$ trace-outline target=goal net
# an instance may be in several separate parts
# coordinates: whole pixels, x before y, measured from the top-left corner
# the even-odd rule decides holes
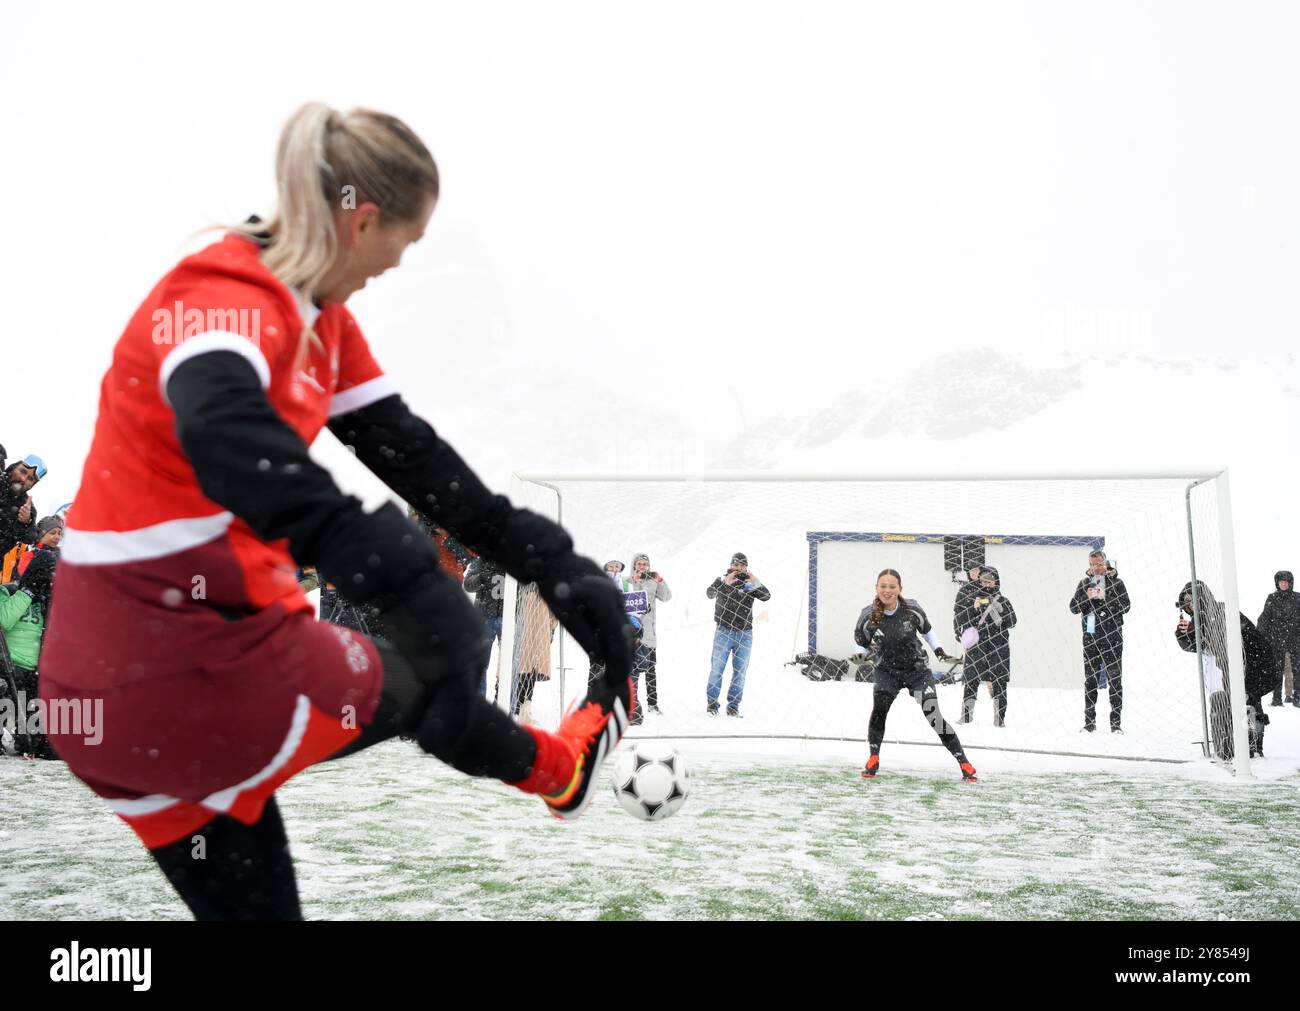
[[[1180,593],[1194,575],[1233,616],[1238,612],[1226,474],[1185,476],[940,479],[801,479],[765,475],[645,476],[516,476],[510,493],[514,502],[559,520],[573,535],[577,550],[601,562],[620,560],[629,575],[635,554],[645,554],[672,594],[655,605],[658,713],[648,713],[631,736],[864,740],[874,698],[867,672],[853,663],[855,623],[873,599],[877,574],[886,567],[900,572],[903,596],[921,606],[946,652],[971,664],[941,663],[926,649],[942,712],[968,748],[1177,762],[1212,758],[1248,772],[1237,623],[1201,629],[1201,660],[1176,642]],[[771,595],[752,603],[752,645],[737,718],[725,714],[735,661],[726,664],[717,716],[706,711],[706,691],[715,657],[715,602],[706,591],[741,552],[753,580]],[[586,691],[588,659],[559,629],[552,642],[551,677],[533,687],[532,721],[554,726],[566,704]],[[900,697],[890,711],[885,740],[937,745],[937,737],[915,703]],[[508,686],[523,629],[515,614],[518,588],[509,585],[500,678]],[[974,567],[998,570],[995,589],[969,580]],[[1005,720],[997,720],[998,676],[1005,681]],[[1089,732],[1085,694],[1097,686]]]

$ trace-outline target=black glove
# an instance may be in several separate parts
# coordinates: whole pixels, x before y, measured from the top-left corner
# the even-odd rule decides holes
[[[607,683],[620,684],[629,677],[632,669],[634,644],[637,634],[626,615],[622,595],[595,562],[570,551],[550,560],[546,566],[546,576],[538,583],[542,596],[556,617],[595,664],[604,664]]]
[[[44,548],[35,552],[25,571],[19,580],[18,588],[26,593],[35,601],[44,603],[48,601],[53,577],[59,554],[59,548]]]
[[[492,557],[504,570],[521,582],[536,581],[543,598],[553,613],[595,664],[604,664],[607,682],[618,685],[630,675],[633,662],[632,643],[635,633],[625,614],[622,595],[597,563],[574,552],[570,536],[554,521],[528,510],[516,509],[502,523]]]
[[[942,647],[935,647],[934,652],[937,659],[944,661],[951,659]]]
[[[459,584],[439,568],[436,547],[390,502],[371,514],[361,513],[335,533],[318,551],[317,570],[346,600],[360,608],[370,604],[380,612],[385,632],[427,685],[450,676],[476,682],[479,671],[486,667],[491,645],[483,621]]]

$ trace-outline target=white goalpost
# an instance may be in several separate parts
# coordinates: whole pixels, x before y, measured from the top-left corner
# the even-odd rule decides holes
[[[1186,583],[1199,579],[1232,617],[1239,612],[1227,471],[1129,474],[996,474],[977,476],[752,474],[515,474],[511,500],[556,519],[572,533],[577,550],[601,562],[647,554],[674,594],[657,606],[659,714],[651,714],[629,734],[644,737],[863,741],[872,704],[872,685],[855,678],[856,666],[835,664],[854,653],[853,624],[872,600],[877,572],[890,567],[902,575],[903,596],[920,603],[948,654],[963,654],[953,608],[972,561],[999,570],[1001,601],[1012,607],[1005,725],[996,725],[990,684],[930,658],[942,711],[971,753],[990,748],[1012,755],[1043,754],[1171,762],[1212,759],[1250,777],[1241,639],[1237,621],[1225,621],[1217,642],[1195,621],[1197,652],[1184,652],[1175,640],[1179,594]],[[753,650],[744,682],[741,718],[711,716],[705,706],[716,626],[707,588],[739,551],[771,597],[753,605]],[[1126,590],[1130,607],[1122,616],[1122,649],[1106,654],[1095,703],[1095,731],[1085,730],[1085,652],[1091,649],[1089,607],[1070,609],[1084,587],[1090,552],[1103,550]],[[535,687],[531,719],[554,726],[566,705],[586,690],[588,660],[561,629],[552,644],[551,678]],[[918,707],[899,701],[891,711],[887,741],[938,745]],[[509,705],[517,587],[509,583],[499,669],[499,704]],[[825,657],[839,677],[817,675],[793,661],[802,653]],[[1229,656],[1226,684],[1216,682],[1216,656]],[[973,690],[971,722],[957,724]]]

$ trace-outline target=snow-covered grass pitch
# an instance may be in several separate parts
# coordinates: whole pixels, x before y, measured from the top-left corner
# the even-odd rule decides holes
[[[595,801],[581,820],[566,824],[548,817],[540,802],[491,781],[472,780],[419,753],[414,745],[396,740],[340,762],[319,766],[294,779],[278,793],[295,857],[306,917],[321,919],[1181,919],[1296,918],[1300,913],[1300,877],[1293,872],[1300,797],[1295,761],[1271,758],[1255,765],[1260,779],[1239,785],[1220,769],[972,752],[984,782],[965,785],[942,749],[887,744],[882,777],[868,783],[859,778],[862,747],[829,744],[812,751],[752,743],[680,742],[692,766],[692,795],[678,816],[661,823],[640,823],[617,808],[604,772]],[[13,919],[164,919],[188,916],[132,833],[60,764],[0,759],[0,786],[8,809],[0,834],[0,916]],[[1300,730],[1300,713],[1290,707],[1273,721],[1279,750]]]

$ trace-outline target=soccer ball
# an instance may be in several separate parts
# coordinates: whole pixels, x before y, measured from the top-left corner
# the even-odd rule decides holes
[[[684,759],[675,748],[663,743],[639,741],[631,743],[619,752],[613,765],[612,785],[615,796],[624,810],[642,820],[652,821],[666,819],[680,809],[689,792],[689,773]]]

